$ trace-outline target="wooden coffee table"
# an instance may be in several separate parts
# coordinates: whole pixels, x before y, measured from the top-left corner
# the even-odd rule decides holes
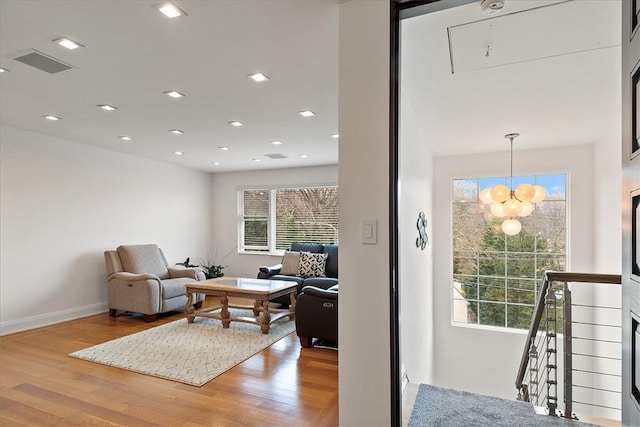
[[[268,334],[271,323],[281,318],[288,316],[291,320],[295,320],[295,312],[297,283],[292,281],[283,281],[263,279],[222,277],[186,284],[186,291],[187,301],[185,309],[188,323],[193,323],[196,316],[212,318],[221,320],[224,328],[229,328],[231,321],[259,324],[263,334]],[[193,306],[194,300],[194,294],[204,294],[220,297],[220,304],[213,307],[207,307],[196,310]],[[269,300],[286,294],[290,295],[291,303],[289,309],[273,309],[269,307]],[[254,317],[236,317],[230,315],[229,308],[240,308],[253,310]],[[249,298],[254,300],[253,306],[230,304],[228,297],[234,297]]]

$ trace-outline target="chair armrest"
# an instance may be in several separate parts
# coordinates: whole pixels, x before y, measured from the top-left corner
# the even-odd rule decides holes
[[[306,286],[302,289],[302,293],[309,296],[313,296],[333,300],[338,300],[339,292],[331,290],[327,290],[320,288],[312,286]]]
[[[282,266],[282,264],[276,264],[278,265],[268,266],[263,266],[259,267],[260,274],[261,273],[266,274],[268,278],[269,277],[280,273]]]
[[[160,278],[156,275],[150,274],[137,274],[125,272],[117,272],[109,275],[109,280],[115,279],[119,280],[128,281],[136,281],[155,280],[160,282]]]
[[[185,277],[193,279],[199,281],[204,279],[204,274],[200,267],[195,267],[187,268],[183,266],[178,266],[174,267],[169,267],[168,269],[170,278],[180,278]]]

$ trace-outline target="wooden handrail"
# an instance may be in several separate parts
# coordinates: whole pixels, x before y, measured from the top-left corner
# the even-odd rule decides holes
[[[521,389],[523,381],[529,361],[529,351],[532,340],[536,337],[544,310],[546,293],[550,282],[573,282],[603,284],[621,284],[621,275],[603,274],[581,273],[563,272],[547,271],[544,274],[542,287],[537,301],[521,359],[515,383],[517,391]]]
[[[593,283],[596,284],[621,284],[621,275],[605,274],[579,273],[546,271],[545,275],[550,283],[555,281],[568,282]]]

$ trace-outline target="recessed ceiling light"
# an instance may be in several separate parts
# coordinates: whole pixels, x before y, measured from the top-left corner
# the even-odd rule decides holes
[[[263,161],[259,158],[254,158],[253,161],[256,162],[260,162]]]
[[[221,149],[219,150],[225,151],[229,150],[229,147],[225,146],[221,146],[217,148]]]
[[[262,73],[259,72],[257,73],[247,75],[256,82],[262,82],[270,80],[268,76],[267,76]]]
[[[104,110],[109,111],[113,111],[118,109],[119,108],[106,104],[101,104],[103,105],[98,105],[96,106]]]
[[[123,135],[122,136],[118,136],[119,139],[126,141],[131,141],[133,138],[129,136]]]
[[[178,156],[180,156],[184,154],[184,152],[179,151],[175,151],[172,153]]]
[[[166,2],[158,7],[157,8],[159,11],[169,18],[175,18],[186,14],[185,12],[170,2]]]
[[[305,111],[300,111],[299,114],[304,117],[310,117],[315,116],[315,113],[313,111],[309,110],[303,110]]]
[[[213,162],[211,163],[215,166],[219,166],[220,164],[220,162]]]
[[[332,138],[337,139],[339,139],[339,134],[331,134]]]
[[[310,157],[306,154],[302,154],[298,157],[303,158],[307,158]]]
[[[174,134],[180,135],[184,133],[182,130],[178,129],[172,129],[168,131]]]
[[[238,121],[230,121],[229,124],[235,127],[243,126],[244,124],[242,122]]]
[[[280,141],[272,141],[270,142],[274,145],[282,145],[282,142]]]
[[[185,95],[177,91],[173,90],[169,91],[166,91],[163,93],[173,98],[180,98],[185,96]]]
[[[54,121],[61,120],[61,118],[53,115],[45,115],[42,117],[48,120]]]
[[[0,66],[0,73],[8,72],[11,71],[5,68],[1,68]]]
[[[62,37],[54,40],[52,41],[68,49],[73,50],[84,46],[66,37]]]

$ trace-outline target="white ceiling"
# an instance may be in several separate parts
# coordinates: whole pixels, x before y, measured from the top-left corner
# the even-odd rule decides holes
[[[2,124],[210,172],[312,165],[337,164],[339,142],[330,135],[337,133],[338,1],[265,1],[261,0],[225,1],[174,1],[188,15],[170,20],[155,9],[163,1],[103,1],[27,1],[1,0],[0,5],[0,67],[10,69],[0,77],[0,119]],[[50,74],[12,59],[32,48],[74,66],[72,70]],[[86,47],[70,51],[51,42],[61,36],[67,36]],[[259,71],[270,77],[270,81],[258,84],[246,76]],[[184,99],[171,99],[162,92],[175,89],[187,95]],[[303,118],[298,113],[306,108],[315,111],[316,117]],[[117,111],[108,112],[97,108],[98,103],[119,107]],[[273,160],[263,155],[282,152],[287,159]],[[63,120],[53,122],[43,119],[46,114],[58,115]],[[227,123],[236,119],[246,124],[242,127],[233,127]],[[134,141],[128,142],[117,139],[121,135],[131,135]],[[176,128],[183,130],[184,135],[175,135],[167,131]],[[283,142],[279,147],[271,144],[274,139]],[[229,151],[220,151],[218,146],[229,146]],[[183,156],[174,156],[176,150],[185,152]]]
[[[188,16],[169,20],[152,7],[162,2],[141,0],[43,1],[1,0],[0,5],[0,66],[12,70],[0,76],[0,120],[2,124],[210,172],[332,164],[338,163],[338,141],[330,136],[338,131],[338,16],[339,0],[256,0],[174,1]],[[504,133],[521,132],[518,148],[593,143],[620,131],[620,2],[609,0],[578,0],[536,10],[558,0],[508,0],[501,14],[488,16],[475,3],[403,21],[403,98],[420,118],[425,138],[431,141],[435,156],[506,150]],[[12,59],[34,49],[74,66],[72,70],[50,75]],[[560,35],[572,35],[571,40],[586,40],[585,28],[589,29],[588,47],[580,46],[563,52],[556,41]],[[51,41],[65,35],[85,45],[71,52]],[[457,65],[468,64],[451,74],[448,27]],[[246,75],[260,70],[272,79],[258,85]],[[174,89],[188,95],[181,99],[171,99],[162,92]],[[120,108],[110,113],[95,107],[99,104],[110,104]],[[311,108],[317,116],[303,119],[297,112]],[[41,118],[50,113],[63,118],[55,123]],[[282,152],[288,158],[273,160],[264,155]],[[131,135],[135,140],[127,143],[116,138],[120,135]],[[168,133],[173,127],[185,130],[182,136]],[[247,125],[236,128],[227,123],[235,119]],[[269,143],[275,139],[283,142],[279,147]],[[488,44],[491,48],[488,60],[484,55]],[[231,150],[222,152],[218,146],[228,146]],[[186,153],[175,157],[176,149]]]
[[[621,131],[621,117],[620,2],[613,0],[576,0],[567,2],[562,0],[507,0],[502,12],[492,15],[485,15],[475,3],[408,19],[402,23],[402,94],[406,108],[419,119],[423,140],[430,142],[435,156],[504,151],[510,149],[504,134],[518,131],[521,135],[514,143],[514,150],[556,146],[612,142]]]

